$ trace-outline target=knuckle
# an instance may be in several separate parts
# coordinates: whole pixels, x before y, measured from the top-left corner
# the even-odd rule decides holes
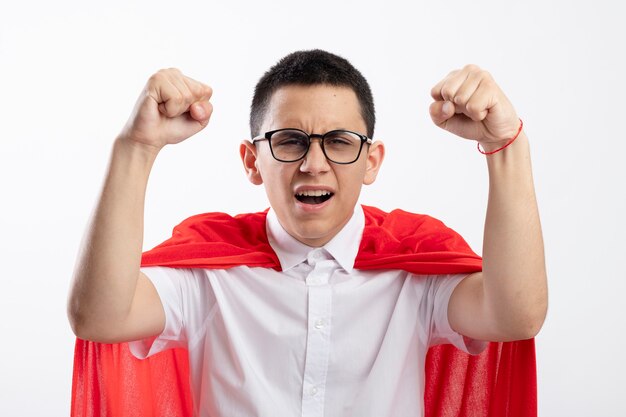
[[[481,71],[481,69],[478,65],[474,64],[467,64],[463,69],[468,72],[477,72]]]
[[[173,104],[178,105],[182,105],[184,102],[185,104],[185,98],[183,94],[179,92],[178,93],[174,95],[169,99]]]
[[[454,90],[449,86],[445,86],[441,88],[441,94],[443,98],[447,100],[452,98],[454,94]]]
[[[430,93],[431,97],[436,98],[438,98],[441,94],[441,88],[439,84],[432,87]]]
[[[165,77],[163,72],[162,71],[164,70],[160,70],[153,74],[152,74],[150,78],[149,77],[149,82],[153,83],[157,83],[162,81]]]
[[[177,75],[176,69],[174,68],[162,68],[164,69],[160,69],[155,73],[151,76],[151,80],[159,81],[163,81],[167,80],[167,79]]]
[[[200,96],[201,96],[202,90],[201,88],[195,85],[188,85],[187,88],[188,94],[188,98],[196,98]]]
[[[196,101],[196,99],[194,95],[190,93],[186,93],[182,95],[182,104],[186,107],[188,107]]]
[[[199,83],[198,84],[194,84],[191,89],[192,93],[197,97],[210,97],[212,94],[212,90],[209,86]]]
[[[479,114],[482,110],[481,106],[478,103],[470,102],[466,104],[466,110],[471,114]]]
[[[484,76],[481,82],[481,87],[487,91],[491,91],[497,88],[497,84],[495,82],[492,78],[488,76]]]

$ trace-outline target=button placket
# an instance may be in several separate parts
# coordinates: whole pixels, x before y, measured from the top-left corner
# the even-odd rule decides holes
[[[303,385],[302,412],[302,417],[323,417],[325,387],[330,349],[330,322],[332,302],[332,289],[328,284],[329,278],[335,266],[335,261],[323,260],[308,259],[314,268],[306,279],[308,290],[308,332]],[[311,257],[315,257],[315,252]]]

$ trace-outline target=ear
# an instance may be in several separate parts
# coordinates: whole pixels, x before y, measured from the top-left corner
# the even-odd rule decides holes
[[[261,185],[263,181],[257,165],[257,149],[255,145],[251,142],[247,140],[241,142],[239,150],[240,150],[240,156],[242,160],[247,177],[252,184],[257,185]]]
[[[380,141],[376,141],[370,145],[367,156],[366,166],[366,170],[363,182],[364,185],[370,185],[375,181],[376,177],[384,159],[385,153],[385,149],[384,144]]]

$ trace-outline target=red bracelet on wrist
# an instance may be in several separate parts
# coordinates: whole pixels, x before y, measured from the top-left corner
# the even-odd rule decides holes
[[[514,137],[509,140],[505,145],[493,151],[487,152],[483,151],[481,148],[480,143],[477,143],[477,148],[480,153],[484,155],[491,155],[496,153],[504,149],[513,143],[517,138],[521,132],[523,128],[523,122],[520,117],[520,125],[518,130]]]

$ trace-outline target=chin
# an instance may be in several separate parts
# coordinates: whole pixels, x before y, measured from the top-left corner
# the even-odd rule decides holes
[[[317,205],[307,204],[297,201],[294,205],[288,208],[281,213],[277,212],[279,220],[284,219],[281,223],[287,232],[293,237],[299,241],[309,246],[316,247],[322,246],[332,239],[350,219],[354,209],[348,211],[344,210],[337,210],[336,206],[339,202],[332,198]]]
[[[287,230],[288,233],[301,242],[307,245],[317,247],[322,246],[332,239],[338,231],[337,229],[339,225],[332,225],[320,220],[315,220],[301,221],[295,220],[292,230]]]

